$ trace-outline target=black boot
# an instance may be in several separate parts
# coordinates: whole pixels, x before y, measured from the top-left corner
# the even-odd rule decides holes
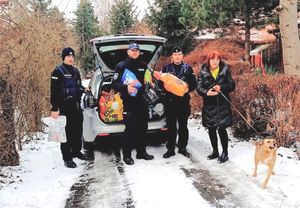
[[[155,158],[154,157],[153,155],[150,155],[146,152],[142,152],[144,153],[137,153],[136,158],[137,159],[151,160]]]
[[[209,156],[208,154],[207,159],[210,160],[215,159],[219,157],[219,155],[218,151],[213,151]]]
[[[77,167],[76,163],[72,160],[65,160],[64,163],[65,166],[69,168],[76,168]]]
[[[218,146],[218,140],[216,131],[218,131],[214,128],[210,129],[209,130],[209,136],[211,144],[213,151],[210,155],[207,156],[207,159],[210,160],[215,159],[219,157]]]
[[[89,160],[88,156],[80,152],[76,152],[78,153],[73,154],[73,158],[77,158],[76,157],[81,160]]]
[[[84,156],[85,155],[88,159],[90,161],[94,161],[95,159],[95,155],[93,150],[85,150]]]
[[[220,156],[218,160],[220,163],[224,163],[225,162],[229,159],[228,156],[228,136],[227,132],[225,128],[221,128],[218,130],[221,141],[223,151],[221,156]]]
[[[229,159],[228,154],[226,151],[223,151],[221,155],[218,159],[218,160],[220,163],[224,163],[225,162]]]
[[[125,156],[124,155],[123,160],[125,163],[125,164],[129,165],[133,165],[134,163],[134,161],[131,156]]]
[[[174,150],[168,150],[163,156],[163,158],[168,158],[175,155],[175,154]]]
[[[178,150],[178,154],[179,153],[183,155],[188,158],[190,158],[190,154],[191,153],[187,152],[186,148],[181,148]]]

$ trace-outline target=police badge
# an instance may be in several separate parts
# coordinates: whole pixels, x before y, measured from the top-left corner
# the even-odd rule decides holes
[[[115,80],[117,80],[119,76],[119,74],[118,73],[114,73],[113,78]]]

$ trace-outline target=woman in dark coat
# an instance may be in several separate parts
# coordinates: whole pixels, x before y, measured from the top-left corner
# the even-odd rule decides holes
[[[230,103],[223,97],[225,96],[229,101],[230,99],[229,93],[233,92],[235,88],[235,84],[231,76],[230,70],[228,65],[223,62],[219,53],[214,51],[207,55],[206,62],[202,65],[197,81],[197,93],[203,97],[202,119],[202,123],[204,127],[208,128],[209,136],[213,150],[211,154],[207,157],[209,160],[217,158],[220,163],[225,163],[228,159],[228,135],[226,129],[227,127],[232,126],[232,113]],[[219,156],[218,145],[217,130],[221,141],[223,151],[220,157]]]

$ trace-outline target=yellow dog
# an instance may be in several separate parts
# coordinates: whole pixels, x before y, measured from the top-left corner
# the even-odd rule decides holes
[[[253,178],[257,176],[257,167],[259,162],[260,162],[268,166],[268,169],[267,176],[264,181],[262,185],[262,188],[265,189],[267,185],[269,179],[271,175],[271,174],[275,174],[273,170],[275,165],[277,154],[277,147],[276,140],[274,139],[268,138],[261,141],[253,141],[252,143],[256,145],[255,152],[254,161],[255,165],[255,169],[253,174]]]

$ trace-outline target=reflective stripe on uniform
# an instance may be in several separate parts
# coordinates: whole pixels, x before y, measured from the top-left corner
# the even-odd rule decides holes
[[[58,77],[51,76],[53,77],[50,78],[54,79],[58,79]]]

